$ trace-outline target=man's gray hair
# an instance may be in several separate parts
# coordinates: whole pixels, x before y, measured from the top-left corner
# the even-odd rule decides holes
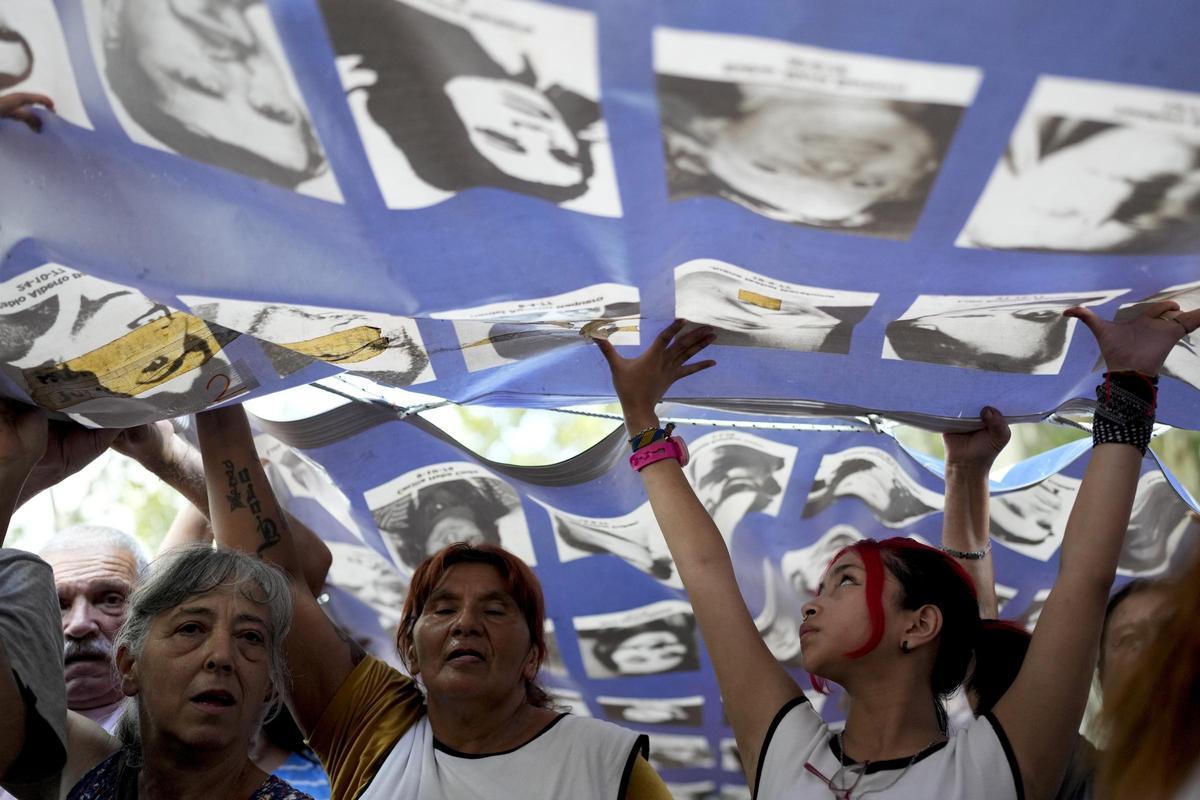
[[[49,554],[82,549],[94,549],[102,547],[115,547],[129,553],[135,559],[138,575],[142,574],[146,569],[150,560],[145,546],[137,539],[131,535],[115,528],[95,525],[76,525],[56,533],[38,549],[38,555],[44,557]]]
[[[280,570],[252,556],[226,549],[214,549],[204,543],[174,548],[152,563],[129,598],[127,616],[113,643],[114,654],[123,648],[136,658],[140,656],[155,618],[181,605],[191,598],[220,590],[231,590],[266,609],[269,673],[275,689],[275,700],[268,714],[274,713],[288,684],[285,650],[285,642],[291,623],[293,609],[290,582]],[[140,750],[137,702],[128,703],[115,732],[124,744]]]

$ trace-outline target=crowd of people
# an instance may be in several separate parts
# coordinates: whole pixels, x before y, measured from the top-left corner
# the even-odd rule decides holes
[[[561,711],[538,680],[547,652],[545,604],[537,576],[522,560],[490,540],[444,541],[411,553],[415,568],[394,639],[401,670],[371,655],[331,620],[318,600],[332,557],[318,535],[285,512],[270,487],[243,408],[232,404],[195,415],[196,449],[161,422],[122,431],[86,429],[11,400],[0,400],[0,545],[15,508],[111,448],[137,460],[189,500],[155,558],[121,531],[86,525],[60,532],[37,553],[0,548],[0,785],[17,798],[230,798],[264,800],[319,798],[608,798],[654,800],[671,796],[648,758],[648,738],[626,727]],[[725,537],[684,473],[687,451],[654,411],[672,384],[716,363],[696,358],[717,335],[712,327],[672,323],[635,359],[597,338],[626,418],[632,457],[693,609],[750,790],[757,798],[1093,798],[1111,800],[1200,797],[1200,726],[1196,722],[1200,640],[1192,624],[1200,560],[1172,580],[1134,582],[1111,594],[1157,402],[1157,373],[1177,340],[1200,327],[1200,313],[1165,300],[1117,323],[1082,307],[1067,310],[1093,333],[1106,365],[1093,424],[1094,449],[1063,536],[1059,572],[1033,633],[999,619],[989,539],[988,473],[1010,434],[998,409],[983,409],[978,431],[946,435],[944,538],[937,548],[903,537],[857,540],[835,552],[801,611],[801,663],[817,692],[839,683],[848,698],[845,726],[831,727],[764,641],[738,587]],[[1105,701],[1098,749],[1078,734],[1095,672]],[[0,96],[0,114],[38,127],[31,104],[51,105],[48,97]],[[965,688],[975,717],[953,722],[945,702]]]

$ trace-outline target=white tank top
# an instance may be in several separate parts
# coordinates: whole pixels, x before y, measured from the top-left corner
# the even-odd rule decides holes
[[[361,800],[554,800],[620,800],[636,757],[646,753],[647,737],[610,723],[563,714],[535,737],[518,748],[498,754],[474,755],[459,753],[435,743],[428,717],[423,717],[397,741],[366,790],[360,796]]]

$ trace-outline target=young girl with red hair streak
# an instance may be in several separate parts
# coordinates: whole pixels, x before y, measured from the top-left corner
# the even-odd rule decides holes
[[[1051,798],[1060,785],[1086,702],[1105,609],[1154,417],[1156,375],[1169,351],[1182,336],[1200,327],[1200,309],[1181,313],[1173,302],[1148,305],[1145,315],[1119,324],[1103,320],[1084,307],[1068,310],[1094,333],[1109,370],[1097,392],[1095,447],[1064,536],[1058,576],[1017,679],[992,710],[961,731],[948,732],[939,700],[961,684],[977,643],[984,637],[974,585],[958,563],[944,552],[904,539],[861,542],[839,553],[826,571],[817,596],[803,607],[802,665],[813,676],[840,684],[851,699],[844,731],[834,734],[806,701],[801,689],[767,650],[741,597],[725,542],[684,477],[679,461],[685,454],[668,431],[659,431],[655,406],[675,381],[713,365],[714,361],[688,362],[714,339],[708,327],[684,333],[682,320],[668,326],[637,359],[621,358],[607,342],[597,341],[610,366],[635,451],[630,461],[641,473],[651,503],[689,595],[711,658],[748,781],[759,800],[826,798],[964,798],[988,800]]]

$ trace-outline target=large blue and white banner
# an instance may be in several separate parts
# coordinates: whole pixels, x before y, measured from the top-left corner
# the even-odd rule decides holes
[[[589,338],[633,345],[677,315],[719,328],[715,358],[732,363],[678,386],[679,396],[749,410],[907,415],[944,428],[991,402],[1013,418],[1041,417],[1091,389],[1096,347],[1062,309],[1081,303],[1111,316],[1153,297],[1200,303],[1200,72],[1194,55],[1200,12],[1171,0],[1037,3],[775,3],[476,0],[0,0],[0,87],[51,93],[59,110],[39,136],[14,123],[0,124],[0,253],[0,389],[96,424],[121,424],[188,411],[345,371],[459,401],[550,406],[609,397],[606,371]],[[1200,427],[1200,362],[1193,334],[1168,359],[1160,419],[1179,426]]]
[[[670,783],[696,788],[676,791],[677,797],[710,797],[724,784],[733,798],[744,785],[738,761],[726,752],[733,746],[713,674],[687,598],[636,474],[623,463],[628,449],[619,431],[571,461],[549,467],[520,467],[484,462],[414,416],[403,420],[378,405],[358,402],[292,423],[259,420],[258,447],[290,512],[326,538],[335,556],[328,591],[330,612],[380,656],[394,660],[394,636],[410,575],[421,560],[452,540],[500,543],[533,565],[545,589],[553,647],[542,677],[562,704],[651,733],[651,760]],[[829,561],[841,548],[865,536],[913,535],[930,544],[940,542],[945,489],[935,465],[906,451],[893,438],[866,430],[831,432],[780,430],[743,416],[736,428],[699,422],[681,427],[694,455],[684,471],[727,541],[746,603],[771,651],[807,686],[799,664],[799,609],[814,593]],[[992,486],[991,525],[1000,614],[1033,627],[1056,574],[1062,535],[1086,464],[1090,441],[1082,439],[1022,462]],[[1193,551],[1200,524],[1195,501],[1150,457],[1144,462],[1127,539],[1119,564],[1119,579],[1160,576]],[[840,697],[811,695],[830,721],[844,718]]]

